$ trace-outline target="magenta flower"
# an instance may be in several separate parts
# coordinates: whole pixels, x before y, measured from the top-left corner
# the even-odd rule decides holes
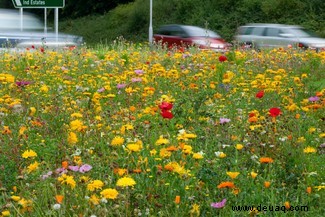
[[[315,96],[311,97],[308,99],[310,102],[314,102],[319,100],[319,97]]]
[[[31,81],[19,81],[15,82],[16,85],[20,87],[25,86],[26,86],[32,83]]]
[[[225,206],[227,199],[224,199],[220,202],[211,203],[211,207],[219,209],[219,208],[223,208]]]

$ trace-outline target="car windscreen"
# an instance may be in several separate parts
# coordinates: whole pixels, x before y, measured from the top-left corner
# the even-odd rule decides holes
[[[216,33],[210,30],[197,27],[188,26],[184,26],[186,27],[183,27],[187,34],[191,37],[207,37],[216,38],[220,38],[220,36]]]

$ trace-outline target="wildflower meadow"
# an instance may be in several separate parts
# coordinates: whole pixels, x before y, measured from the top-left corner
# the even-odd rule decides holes
[[[64,217],[149,216],[179,217],[192,216],[321,216],[325,213],[325,172],[324,168],[325,138],[325,51],[310,51],[287,48],[260,51],[236,49],[223,53],[195,49],[169,49],[141,44],[133,44],[122,41],[106,47],[57,50],[31,48],[21,52],[0,51],[0,216],[60,216]]]

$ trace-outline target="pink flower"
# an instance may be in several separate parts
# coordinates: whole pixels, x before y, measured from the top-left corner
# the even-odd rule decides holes
[[[92,166],[87,164],[82,165],[79,169],[79,172],[84,173],[90,171],[92,168]]]
[[[220,118],[219,120],[221,125],[222,124],[227,123],[231,121],[231,119],[225,118]]]
[[[219,208],[223,208],[225,206],[227,199],[224,199],[220,202],[211,203],[211,207],[219,209]]]

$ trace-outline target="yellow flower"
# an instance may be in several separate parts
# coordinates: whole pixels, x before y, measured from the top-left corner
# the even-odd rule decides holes
[[[237,172],[226,172],[226,173],[230,178],[234,179],[241,173]]]
[[[241,144],[236,144],[236,146],[235,146],[237,150],[242,150],[244,146]]]
[[[169,158],[170,157],[172,153],[165,148],[162,148],[159,153],[159,156],[162,158]]]
[[[81,118],[84,116],[80,113],[74,113],[69,116],[77,118]]]
[[[19,136],[22,136],[27,129],[27,127],[23,126],[21,128],[20,126],[19,132]]]
[[[127,145],[127,149],[131,151],[132,152],[137,152],[141,150],[142,149],[142,145],[137,143],[132,143]]]
[[[117,186],[122,187],[134,186],[136,183],[134,179],[130,177],[125,177],[118,179],[118,180],[116,184]]]
[[[119,146],[123,144],[125,140],[123,137],[117,136],[116,137],[115,136],[111,142],[111,145],[114,146]]]
[[[169,144],[169,140],[162,137],[164,136],[161,135],[158,140],[157,140],[155,144],[158,145],[160,145]]]
[[[303,143],[307,140],[303,137],[299,137],[297,141],[299,143]]]
[[[318,136],[321,138],[325,138],[325,133],[322,133]]]
[[[94,205],[98,205],[100,200],[97,196],[93,194],[89,199],[90,202]]]
[[[31,116],[35,116],[34,115],[36,112],[36,108],[34,107],[30,107],[30,111],[29,115]]]
[[[35,151],[31,150],[26,150],[22,155],[23,158],[32,158],[37,157],[37,153]]]
[[[70,186],[71,188],[75,188],[76,184],[75,180],[74,180],[73,176],[65,175],[67,174],[62,174],[59,178],[58,176],[58,181],[62,184],[66,184]]]
[[[43,86],[42,84],[42,87],[40,89],[41,92],[47,93],[49,90],[48,86],[44,84]]]
[[[1,212],[1,216],[5,217],[10,216],[10,211],[9,210],[5,210]]]
[[[76,133],[72,132],[69,132],[68,137],[68,143],[72,145],[76,144],[78,141],[78,139]]]
[[[192,147],[189,145],[184,145],[182,149],[182,151],[184,154],[188,154],[192,153]]]
[[[325,185],[320,185],[322,186],[315,186],[315,188],[319,191],[323,189],[325,189]]]
[[[193,158],[196,159],[203,159],[203,155],[200,153],[193,153]]]
[[[315,153],[318,151],[314,148],[309,146],[307,147],[302,151],[305,153]]]
[[[256,173],[252,171],[250,174],[253,179],[257,177],[258,173]]]
[[[39,163],[35,161],[34,163],[30,164],[27,168],[27,172],[30,173],[38,169]]]
[[[73,120],[75,121],[71,121],[70,124],[70,129],[74,131],[77,130],[75,131],[80,131],[84,129],[83,122],[79,120]]]
[[[192,208],[190,211],[191,214],[193,215],[200,216],[200,205],[196,204],[194,204],[193,203]]]
[[[11,199],[16,202],[20,200],[21,198],[18,196],[13,195],[12,197],[11,195]]]
[[[99,193],[101,194],[99,195],[102,195],[104,198],[109,199],[116,199],[119,193],[118,192],[116,189],[108,188],[109,189],[105,189]]]
[[[218,152],[220,151],[216,152],[215,151],[215,155],[220,158],[225,158],[227,155],[223,152]]]
[[[316,128],[312,127],[311,126],[308,130],[308,133],[311,134],[316,131]]]
[[[98,189],[103,189],[101,188],[105,185],[104,184],[101,180],[95,180],[91,182],[91,183],[87,185],[87,190],[92,191],[94,191]]]

